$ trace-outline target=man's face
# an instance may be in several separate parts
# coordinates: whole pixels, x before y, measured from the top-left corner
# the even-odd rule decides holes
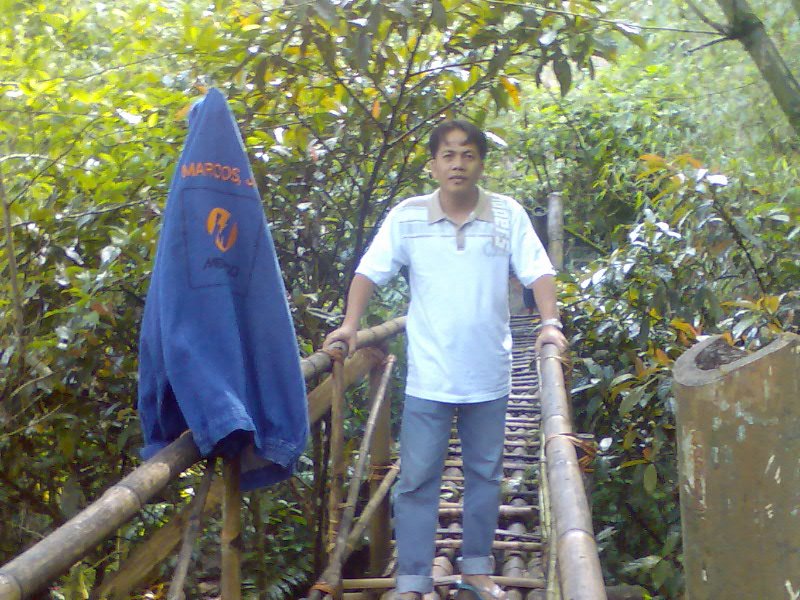
[[[448,194],[461,195],[474,191],[483,170],[483,161],[476,145],[472,143],[467,143],[467,134],[459,129],[454,129],[446,134],[430,164],[432,174],[439,184],[442,191]]]

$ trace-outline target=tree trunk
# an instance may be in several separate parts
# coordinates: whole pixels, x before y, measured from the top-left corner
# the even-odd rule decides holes
[[[765,80],[769,85],[774,96],[796,133],[800,134],[800,85],[791,72],[771,39],[767,34],[763,23],[754,13],[747,0],[716,0],[726,16],[732,37],[739,40],[750,55]],[[800,0],[793,0],[796,9],[800,4]]]
[[[798,509],[800,433],[800,335],[787,334],[754,354],[737,353],[718,337],[707,340],[691,348],[675,362],[674,387],[677,403],[677,432],[680,496],[687,598],[694,600],[733,598],[787,598],[800,591],[800,513]]]

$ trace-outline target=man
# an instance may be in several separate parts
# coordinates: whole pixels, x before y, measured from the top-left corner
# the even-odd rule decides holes
[[[512,199],[478,188],[487,149],[486,135],[466,121],[447,121],[436,127],[429,140],[431,173],[441,187],[431,194],[407,199],[391,210],[359,265],[349,291],[345,318],[341,327],[326,337],[325,346],[343,340],[353,351],[361,317],[375,286],[387,283],[404,265],[408,268],[411,297],[407,321],[408,374],[401,428],[401,474],[393,493],[398,557],[396,597],[411,600],[433,591],[432,569],[442,469],[454,414],[457,419],[463,454],[465,483],[461,569],[463,587],[478,600],[505,599],[505,593],[488,577],[493,571],[491,548],[498,517],[502,471],[505,413],[510,387],[511,343],[508,302],[509,267],[524,285],[531,288],[544,323],[536,346],[553,342],[562,352],[567,346],[558,317],[553,269],[524,209]]]

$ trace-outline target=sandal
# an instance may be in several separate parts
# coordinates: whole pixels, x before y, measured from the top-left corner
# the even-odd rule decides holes
[[[491,588],[478,587],[462,581],[457,584],[457,591],[456,598],[459,600],[507,600],[507,593],[499,585],[493,584]]]

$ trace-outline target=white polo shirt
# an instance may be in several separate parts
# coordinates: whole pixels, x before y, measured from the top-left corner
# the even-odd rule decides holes
[[[477,207],[460,228],[447,218],[441,207],[438,192],[405,200],[390,211],[356,270],[379,286],[386,284],[404,266],[408,266],[411,297],[407,321],[408,363],[407,394],[425,399],[453,403],[466,403],[492,400],[510,393],[511,337],[509,324],[508,283],[510,266],[523,285],[528,286],[540,276],[555,272],[525,210],[514,199],[480,189]]]

